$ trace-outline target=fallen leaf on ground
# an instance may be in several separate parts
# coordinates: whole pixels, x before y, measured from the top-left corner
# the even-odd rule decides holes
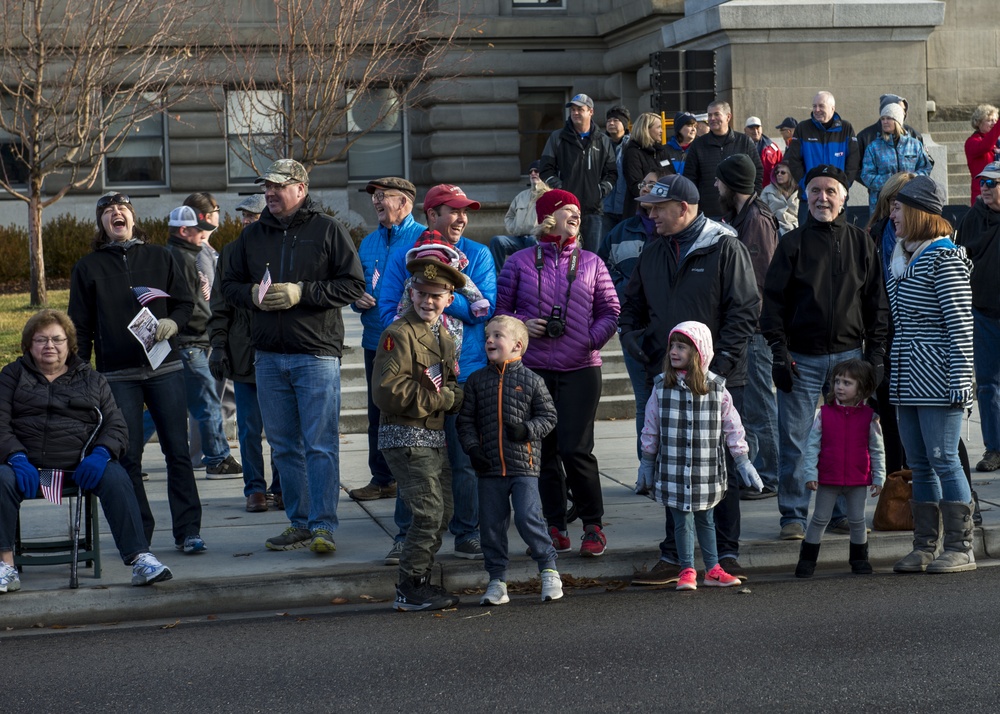
[[[334,605],[341,605],[346,604],[350,601],[344,597],[336,597],[329,602]]]

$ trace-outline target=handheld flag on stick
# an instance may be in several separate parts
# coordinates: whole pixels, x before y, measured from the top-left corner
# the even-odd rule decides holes
[[[136,298],[141,305],[146,305],[153,300],[159,298],[170,298],[169,294],[159,289],[143,286],[133,287],[132,290]]]

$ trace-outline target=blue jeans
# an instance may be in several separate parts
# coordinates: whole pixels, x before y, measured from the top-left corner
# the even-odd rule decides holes
[[[602,213],[584,213],[581,218],[580,237],[580,246],[584,249],[596,253],[604,236],[604,222]]]
[[[109,461],[104,475],[93,492],[98,498],[123,562],[130,564],[138,554],[149,551],[149,544],[143,533],[141,517],[129,475],[117,461]],[[17,517],[21,502],[25,498],[17,487],[14,471],[3,463],[0,467],[0,552],[14,550]],[[35,463],[35,467],[45,467],[40,463]]]
[[[512,236],[502,235],[492,236],[489,242],[489,249],[495,264],[496,272],[499,274],[507,258],[514,253],[524,248],[535,246],[538,242],[537,238],[533,235]]]
[[[265,493],[266,489],[262,442],[263,434],[263,421],[258,401],[257,384],[234,381],[234,392],[237,416],[238,438],[243,467],[244,497],[255,493]]]
[[[532,558],[536,561],[539,572],[546,569],[555,569],[557,558],[542,511],[537,478],[526,476],[479,479],[478,498],[485,566],[490,578],[505,581],[508,562],[508,532],[512,506],[516,528],[523,541],[529,546]]]
[[[160,448],[166,459],[167,475],[167,493],[172,519],[174,543],[182,543],[186,537],[200,534],[202,510],[189,453],[183,371],[178,370],[165,373],[156,373],[148,378],[110,382],[111,391],[127,425],[129,437],[128,448],[121,461],[131,480],[142,519],[144,534],[147,541],[151,542],[155,523],[146,495],[141,476],[141,461],[144,443],[142,438],[143,404],[147,406],[158,433]]]
[[[776,392],[772,379],[772,352],[762,334],[755,332],[748,346],[747,379],[742,417],[752,461],[765,486],[777,491],[779,467],[778,434],[778,416]]]
[[[912,471],[913,500],[919,502],[936,502],[944,501],[968,503],[972,500],[971,491],[959,458],[958,448],[964,414],[964,410],[943,406],[898,406],[897,411],[900,436],[904,447],[909,467]]]
[[[694,540],[696,531],[705,567],[706,573],[718,564],[714,518],[712,509],[696,512],[684,511],[668,506],[674,525],[674,532],[677,549],[678,558],[681,569],[694,568]]]
[[[200,348],[183,348],[178,350],[184,365],[184,377],[188,410],[198,426],[201,439],[201,447],[204,455],[202,461],[207,466],[216,466],[230,455],[230,448],[226,439],[222,419],[222,407],[216,380],[211,374],[208,364],[208,350]]]
[[[651,387],[647,386],[646,367],[632,357],[623,349],[624,362],[633,389],[635,401],[635,413],[637,444],[637,458],[641,458],[641,435],[644,424],[645,408],[652,391]]]
[[[983,441],[986,450],[1000,451],[1000,319],[987,317],[973,307],[974,333],[974,368],[977,387],[977,404],[980,416]]]
[[[473,539],[479,540],[478,478],[472,466],[470,457],[462,450],[457,430],[457,414],[446,416],[445,423],[446,445],[452,476],[452,490],[454,501],[454,513],[448,525],[456,546]]]
[[[281,476],[282,490],[287,514],[292,526],[299,529],[335,531],[338,525],[337,514],[340,487],[339,458],[340,357],[300,354],[282,354],[257,350],[255,361],[256,380],[262,417],[268,440]]]
[[[372,373],[376,350],[370,349],[364,349],[367,396],[368,435],[368,464],[371,475],[371,482],[381,487],[386,487],[394,483],[394,478],[384,456],[378,448],[378,428],[380,417],[380,410],[375,404],[372,397]]]
[[[778,499],[781,527],[797,521],[805,529],[811,494],[805,487],[805,483],[796,475],[820,399],[829,391],[833,367],[844,360],[863,357],[860,348],[839,353],[823,355],[810,355],[792,352],[791,355],[797,366],[798,376],[794,378],[792,391],[788,393],[778,391],[778,412],[779,446],[781,457],[779,468]],[[840,499],[832,517],[836,521],[845,517],[845,510]]]

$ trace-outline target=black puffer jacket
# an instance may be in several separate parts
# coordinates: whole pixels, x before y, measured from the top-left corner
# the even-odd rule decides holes
[[[479,475],[485,477],[540,476],[541,439],[553,430],[558,419],[554,404],[542,378],[524,366],[520,360],[511,360],[499,366],[491,364],[471,374],[465,385],[465,395],[457,426],[462,447],[467,453],[476,446],[482,446],[486,456],[494,465],[490,471]],[[526,424],[529,438],[527,442],[512,442],[507,439],[502,424]]]
[[[38,468],[74,469],[79,464],[81,451],[97,424],[97,417],[92,410],[70,409],[69,404],[72,398],[83,398],[98,406],[103,415],[101,429],[88,449],[88,454],[97,446],[104,446],[115,459],[120,458],[127,448],[127,431],[124,419],[115,402],[106,379],[76,355],[70,355],[67,361],[68,371],[51,382],[38,371],[31,356],[25,355],[4,367],[0,373],[0,458],[5,462],[15,452],[24,452],[32,464]]]

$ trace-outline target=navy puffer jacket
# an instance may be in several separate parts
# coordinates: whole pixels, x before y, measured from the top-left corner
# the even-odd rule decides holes
[[[613,283],[604,262],[593,252],[581,249],[575,280],[569,286],[568,277],[570,259],[577,247],[575,242],[559,247],[557,243],[544,242],[539,244],[542,252],[543,265],[540,277],[536,265],[536,248],[532,247],[516,252],[507,260],[498,279],[496,314],[512,315],[523,321],[552,315],[554,306],[560,306],[566,323],[565,333],[558,337],[531,338],[531,347],[522,360],[527,368],[567,372],[601,365],[600,350],[616,331],[619,303]]]

